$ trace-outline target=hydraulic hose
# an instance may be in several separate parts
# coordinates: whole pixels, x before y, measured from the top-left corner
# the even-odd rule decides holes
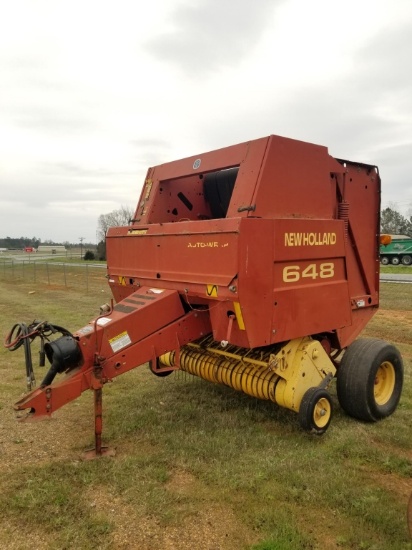
[[[29,327],[23,323],[16,323],[7,336],[4,345],[11,351],[15,351],[23,345],[25,357],[26,379],[26,386],[28,391],[31,391],[35,385],[35,379],[32,361],[31,346],[30,336],[34,333],[30,333]]]
[[[35,387],[36,382],[34,373],[31,349],[31,344],[37,336],[41,339],[39,355],[39,366],[43,367],[45,364],[45,342],[49,342],[52,335],[59,333],[63,336],[67,336],[72,337],[71,333],[64,328],[57,325],[53,325],[47,322],[34,321],[28,325],[24,323],[16,323],[6,337],[3,345],[12,352],[23,346],[24,350],[25,358],[26,382],[27,390],[30,391]],[[53,369],[53,361],[51,368],[42,383],[44,385],[44,381],[52,376],[51,382],[58,371],[56,365]]]

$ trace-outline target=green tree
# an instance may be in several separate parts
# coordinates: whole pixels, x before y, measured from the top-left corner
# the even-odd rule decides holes
[[[393,208],[387,206],[381,213],[381,233],[392,234],[399,234],[412,235],[412,216],[408,219],[401,214]]]
[[[106,259],[106,247],[104,239],[97,244],[97,256],[98,260],[103,261],[107,260]]]
[[[87,250],[85,254],[84,255],[84,260],[95,260],[95,255],[93,251]]]

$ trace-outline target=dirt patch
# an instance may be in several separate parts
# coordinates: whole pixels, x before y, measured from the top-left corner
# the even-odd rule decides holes
[[[85,411],[84,402],[86,397],[91,398],[91,393],[83,397],[78,401],[70,404],[62,411],[56,411],[52,419],[33,422],[22,422],[17,421],[15,412],[10,403],[3,407],[2,414],[2,421],[0,427],[0,458],[2,465],[1,477],[14,470],[18,466],[25,464],[34,466],[61,460],[79,460],[81,456],[81,449],[89,446],[93,430],[93,416]],[[78,445],[78,449],[73,448],[73,440]]]
[[[396,455],[405,459],[411,463],[412,465],[412,451],[408,449],[403,449],[398,446],[392,445],[390,448],[392,452],[396,452]],[[371,442],[373,446],[380,450],[383,454],[388,452],[388,446],[381,442],[381,441],[374,440]],[[411,483],[412,485],[412,480]]]
[[[190,494],[194,491],[196,483],[196,478],[190,473],[185,471],[179,470],[180,471],[175,471],[166,485],[166,489],[181,495]]]
[[[98,513],[105,514],[115,527],[110,536],[112,540],[110,547],[117,550],[132,550],[137,548],[141,550],[198,550],[236,550],[254,542],[250,540],[250,534],[240,526],[232,510],[208,503],[184,517],[170,525],[164,525],[154,517],[143,517],[130,505],[126,503],[119,497],[113,495],[104,488],[100,487],[91,489],[87,496],[91,506]],[[167,484],[168,489],[179,493],[194,490],[197,483],[196,478],[185,472],[177,472]]]
[[[412,311],[407,311],[395,310],[397,311],[389,310],[385,310],[380,308],[377,313],[376,317],[384,319],[391,319],[391,321],[395,321],[401,325],[407,325],[412,327]]]
[[[84,405],[81,401],[71,404],[62,411],[57,411],[52,419],[38,422],[18,422],[11,402],[5,403],[4,396],[1,401],[0,448],[1,471],[0,476],[0,486],[4,487],[9,479],[15,479],[17,473],[22,466],[38,467],[55,462],[80,460],[82,447],[86,447],[93,429],[92,419],[85,409]],[[52,547],[56,535],[44,531],[40,526],[38,530],[32,523],[28,529],[24,529],[24,511],[21,520],[18,524],[12,520],[2,518],[0,526],[0,547],[10,550],[22,550],[32,548],[39,550],[46,550]],[[2,376],[7,380],[7,376],[14,376],[6,371]],[[73,440],[79,447],[73,448]]]
[[[403,500],[407,503],[410,496],[412,492],[412,480],[399,477],[395,474],[377,472],[369,471],[368,475],[372,481],[376,482],[376,485],[385,489],[399,496]]]
[[[21,550],[25,549],[46,550],[50,549],[51,545],[51,539],[44,535],[44,533],[38,533],[32,530],[26,532],[22,532],[21,526],[16,526],[9,523],[5,524],[3,520],[0,529],[0,533],[1,547],[10,550]]]
[[[94,515],[106,517],[113,529],[107,537],[108,547],[114,550],[190,550],[236,550],[257,541],[251,539],[251,533],[240,524],[233,511],[208,500],[196,509],[186,511],[181,520],[164,526],[156,517],[142,516],[142,510],[136,510],[122,498],[109,492],[108,487],[96,486],[89,489],[86,498]],[[91,393],[87,392],[83,397],[55,413],[52,419],[39,422],[18,423],[10,403],[3,407],[0,429],[0,458],[2,462],[2,471],[0,477],[4,481],[23,465],[38,466],[56,461],[80,461],[83,450],[89,446],[93,428]],[[3,520],[0,527],[0,541],[10,550],[19,550],[30,548],[45,550],[53,545],[54,536],[31,528],[29,533],[24,532],[21,525],[17,526],[13,521]],[[203,493],[198,480],[188,472],[176,470],[164,487],[178,498]],[[126,439],[118,453],[119,458],[127,453],[128,447]],[[147,452],[152,451],[146,441]],[[129,450],[133,452],[134,440]]]

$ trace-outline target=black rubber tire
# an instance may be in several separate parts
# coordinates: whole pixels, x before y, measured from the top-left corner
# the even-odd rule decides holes
[[[402,390],[403,382],[403,364],[401,356],[396,347],[380,339],[358,339],[347,348],[337,372],[337,393],[340,405],[349,415],[363,421],[374,422],[386,417],[393,413],[398,405]],[[375,395],[381,386],[388,395]]]
[[[397,256],[393,256],[391,259],[391,264],[394,265],[399,265],[400,261],[399,257]]]
[[[306,431],[313,434],[320,435],[324,434],[330,425],[333,410],[331,398],[327,390],[314,387],[307,390],[302,399],[298,414],[300,426]],[[323,414],[319,414],[321,410]]]
[[[204,195],[206,200],[210,206],[212,215],[214,219],[225,218],[227,213],[239,168],[232,168],[230,169],[222,170],[206,174],[204,178],[203,185]]]
[[[380,260],[382,265],[388,265],[389,263],[389,258],[386,256],[382,256]]]
[[[412,264],[412,256],[410,255],[404,255],[401,260],[401,263],[406,266],[408,266]]]
[[[166,377],[173,373],[176,370],[166,370],[163,372],[160,370],[154,370],[153,368],[152,361],[149,361],[149,370],[156,376],[161,378]],[[157,359],[157,363],[158,365],[158,361]]]

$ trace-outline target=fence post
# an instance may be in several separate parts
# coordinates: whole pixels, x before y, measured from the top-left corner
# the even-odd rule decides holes
[[[64,270],[64,282],[66,287],[67,287],[66,272],[66,265],[64,262],[63,266]]]

